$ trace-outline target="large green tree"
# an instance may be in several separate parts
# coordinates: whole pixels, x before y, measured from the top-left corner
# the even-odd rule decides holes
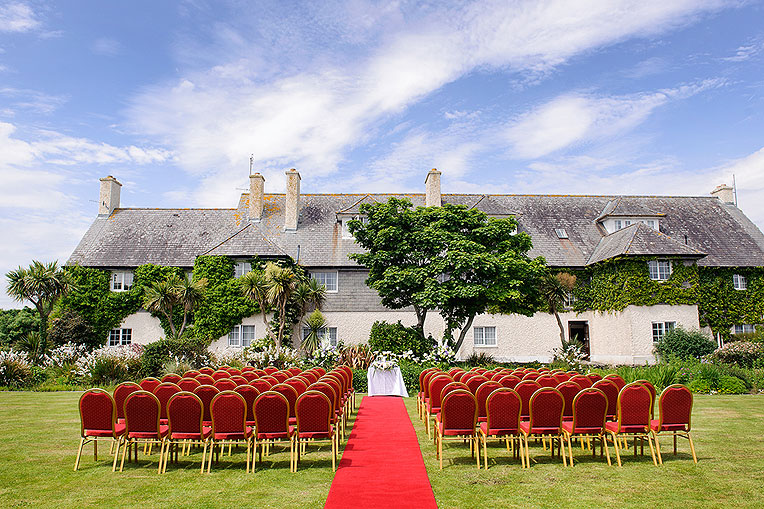
[[[173,274],[163,280],[154,282],[144,289],[144,306],[147,310],[164,316],[168,322],[172,339],[180,338],[185,330],[189,316],[196,307],[202,302],[208,281],[204,278],[190,282],[187,277],[180,277]],[[182,310],[182,321],[179,327],[175,326],[174,313],[175,308]]]
[[[489,309],[507,313],[533,314],[540,304],[539,284],[545,265],[543,258],[530,259],[527,254],[532,246],[530,238],[526,233],[516,233],[517,225],[515,218],[490,218],[483,212],[463,206],[446,204],[441,207],[413,207],[410,201],[392,198],[387,203],[363,204],[360,211],[367,216],[367,221],[350,221],[349,229],[359,244],[367,251],[350,257],[369,269],[367,284],[378,292],[385,306],[396,309],[412,306],[416,312],[418,329],[423,333],[427,311],[437,309],[446,323],[445,339],[458,351],[475,317]]]

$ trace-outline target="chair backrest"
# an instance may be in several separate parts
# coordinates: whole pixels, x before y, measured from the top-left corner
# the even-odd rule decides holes
[[[563,412],[563,416],[569,418],[573,418],[573,402],[578,393],[581,391],[581,387],[577,383],[570,381],[557,384],[557,388],[563,396],[565,404]]]
[[[465,383],[457,382],[453,381],[445,385],[441,391],[440,397],[441,403],[445,395],[455,390],[469,390],[469,388]]]
[[[184,391],[192,392],[195,388],[200,386],[201,384],[197,379],[193,378],[183,378],[176,384]]]
[[[341,394],[345,394],[347,391],[346,381],[343,375],[339,373],[333,371],[326,374],[323,378],[330,378],[335,380],[340,386]]]
[[[307,391],[308,384],[307,384],[301,379],[297,377],[293,377],[286,380],[284,383],[293,387],[299,396],[303,394],[303,393]]]
[[[81,436],[86,436],[86,430],[111,431],[114,438],[115,425],[117,418],[116,405],[114,399],[107,391],[96,388],[87,391],[80,397],[79,404],[79,409],[81,420]]]
[[[241,376],[247,380],[247,382],[250,382],[258,378],[258,376],[255,372],[251,370],[246,370],[248,371],[243,371]]]
[[[194,378],[201,373],[197,370],[192,370],[185,371],[182,377],[183,378]]]
[[[534,380],[523,380],[513,389],[520,395],[522,403],[521,414],[523,416],[529,416],[530,412],[530,402],[531,396],[542,387]]]
[[[331,428],[331,422],[334,410],[333,404],[325,394],[319,391],[307,391],[300,396],[296,403],[296,412],[297,428],[300,433],[311,432],[315,433],[324,432],[328,433]]]
[[[124,402],[128,394],[136,391],[141,390],[141,386],[133,382],[123,382],[116,387],[113,394],[117,415],[117,419],[124,419]]]
[[[300,374],[300,376],[309,380],[310,384],[317,382],[319,377],[317,374],[311,371],[305,371]]]
[[[128,395],[125,401],[125,419],[126,431],[129,433],[154,433],[159,434],[160,420],[160,402],[153,394],[147,391],[141,390],[132,393]]]
[[[336,400],[336,409],[341,408],[342,404],[342,398],[343,394],[340,382],[334,377],[330,377],[325,375],[319,379],[319,383],[324,383],[330,385],[334,391]]]
[[[534,381],[541,376],[538,372],[530,372],[523,375],[522,380],[524,381],[529,380]]]
[[[473,394],[469,391],[461,389],[450,392],[445,395],[441,404],[441,420],[444,430],[462,431],[468,434],[473,433],[477,422],[477,403]]]
[[[583,375],[575,375],[577,376],[573,376],[570,380],[571,381],[578,384],[582,389],[591,387],[593,383],[589,378]]]
[[[513,389],[521,382],[521,378],[520,378],[515,375],[507,375],[499,378],[499,383],[504,387],[508,388]]]
[[[439,408],[441,405],[441,394],[442,390],[447,384],[452,382],[451,378],[445,375],[440,375],[430,380],[429,385],[429,390],[430,406],[433,408]]]
[[[269,381],[259,378],[250,382],[249,384],[257,389],[261,393],[269,391],[273,385]]]
[[[167,404],[167,414],[170,433],[198,433],[201,435],[203,431],[203,423],[204,405],[201,399],[196,395],[190,392],[183,391],[173,395],[169,400]]]
[[[239,385],[235,382],[229,378],[223,378],[215,381],[214,386],[220,391],[228,391],[232,390]]]
[[[639,426],[648,429],[650,422],[651,393],[644,385],[634,382],[625,386],[619,393],[617,405],[619,430],[625,426]]]
[[[249,365],[242,367],[241,372],[242,370],[242,374],[246,372],[252,372],[256,369],[254,366],[250,366]]]
[[[497,382],[502,378],[505,376],[507,376],[507,373],[503,371],[498,371],[491,376],[491,381],[495,381]]]
[[[255,402],[254,409],[256,428],[257,433],[283,433],[288,431],[289,427],[289,402],[282,394],[272,391],[268,391],[259,395]]]
[[[300,374],[303,371],[298,367],[291,367],[286,370],[287,371],[288,371],[291,376],[295,376]]]
[[[244,385],[240,385],[235,388],[234,391],[241,395],[245,400],[247,409],[247,413],[246,422],[254,422],[254,408],[253,410],[254,403],[261,391],[250,385],[246,384]]]
[[[471,392],[475,395],[477,390],[479,386],[486,382],[490,381],[490,379],[482,375],[478,375],[470,378],[465,382]]]
[[[276,378],[270,375],[264,375],[259,378],[259,379],[267,381],[273,386],[281,382]]]
[[[501,384],[495,381],[487,381],[480,385],[475,392],[476,399],[478,407],[478,417],[486,417],[486,405],[487,397],[494,391],[504,387]]]
[[[174,383],[164,382],[154,389],[153,394],[156,396],[160,403],[160,419],[167,419],[167,404],[169,400],[173,395],[182,391],[180,387]]]
[[[202,373],[200,373],[197,377],[196,375],[196,380],[202,385],[214,385],[215,381],[215,379],[210,375]]]
[[[220,391],[215,387],[211,385],[202,385],[194,389],[194,394],[198,396],[203,403],[203,407],[204,411],[203,420],[206,421],[211,421],[210,404],[212,400]]]
[[[290,377],[291,375],[282,371],[278,371],[271,374],[269,375],[272,377],[278,380],[278,383],[282,383]]]
[[[213,433],[243,433],[246,428],[246,423],[247,411],[245,399],[239,394],[234,391],[223,391],[216,395],[213,399],[210,406],[212,421],[212,425]]]
[[[457,372],[462,371],[462,369],[458,367],[452,367],[452,368],[448,370],[448,374],[453,377]],[[430,369],[436,369],[434,368],[427,368]]]
[[[161,382],[168,382],[177,384],[178,381],[182,378],[180,375],[173,373],[169,373],[165,375],[161,378]]]
[[[238,385],[247,384],[248,382],[247,378],[241,375],[233,375],[229,378]]]
[[[242,372],[240,369],[232,367],[230,367],[225,370],[229,373],[229,377],[235,376],[239,376],[243,373]]]
[[[271,391],[277,392],[283,395],[287,399],[289,403],[289,407],[290,417],[296,417],[296,409],[295,407],[298,394],[294,387],[291,386],[284,383],[279,383],[272,387]]]
[[[212,373],[212,378],[216,381],[226,378],[230,378],[230,374],[224,369],[220,369]]]
[[[278,372],[280,370],[276,367],[274,366],[267,366],[269,367],[265,367],[264,370],[267,373],[265,374],[271,375],[274,373]]]
[[[600,390],[606,395],[608,402],[607,416],[614,418],[617,414],[617,405],[619,390],[615,383],[612,380],[604,379],[595,383],[592,387]]]
[[[339,396],[336,392],[335,388],[328,384],[323,382],[317,382],[308,387],[308,391],[317,391],[321,392],[327,396],[333,404],[335,410],[339,408]]]
[[[215,370],[213,368],[206,366],[198,369],[199,373],[207,375],[211,375],[213,374]]]
[[[559,372],[552,375],[554,378],[558,383],[558,385],[569,380],[570,380],[571,376],[568,374],[564,372]]]
[[[603,433],[608,407],[608,398],[604,392],[593,387],[584,389],[576,396],[573,402],[573,430],[583,430],[590,433]]]
[[[519,430],[522,401],[519,395],[512,389],[502,387],[491,392],[488,396],[485,403],[487,423],[487,429]]]
[[[651,395],[651,403],[650,414],[652,419],[654,415],[654,409],[655,401],[657,394],[656,390],[652,383],[646,380],[638,380],[635,382],[640,383],[646,387],[650,391]]]
[[[561,430],[563,411],[565,403],[562,393],[555,388],[543,387],[533,394],[530,401],[530,429],[543,428],[545,433],[558,434]]]
[[[690,390],[682,384],[675,384],[667,387],[661,394],[659,401],[659,407],[660,413],[659,422],[661,426],[668,425],[674,426],[685,425],[684,431],[691,431],[691,416],[693,401],[693,396]]]
[[[318,367],[314,367],[313,370],[319,377],[319,378],[325,374],[326,372],[322,367],[316,366]]]
[[[603,379],[603,378],[600,374],[596,373],[588,373],[586,376],[591,380],[592,384],[593,384]]]
[[[615,374],[609,374],[604,377],[604,378],[613,382],[618,388],[619,392],[625,387],[626,383],[624,379],[619,375]]]
[[[436,368],[431,368],[431,370],[427,372],[423,379],[423,384],[424,382],[423,389],[425,398],[429,398],[429,382],[433,379],[436,374],[444,374]],[[453,379],[458,381],[456,377]]]
[[[257,377],[262,377],[267,375],[267,374],[264,370],[260,369],[255,369],[254,372],[259,376]]]
[[[536,379],[536,382],[543,387],[555,387],[560,383],[553,376],[549,375],[542,375]]]
[[[161,382],[160,380],[154,377],[147,377],[139,382],[141,389],[149,392],[153,392],[153,391]]]
[[[471,378],[477,376],[479,376],[479,374],[473,371],[467,371],[469,372],[459,373],[458,372],[457,377],[459,377],[458,381],[465,383]]]

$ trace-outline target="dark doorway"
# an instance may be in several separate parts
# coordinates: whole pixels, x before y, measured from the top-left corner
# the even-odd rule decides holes
[[[590,354],[589,329],[587,321],[569,321],[568,324],[569,339],[577,339],[583,346],[583,350],[585,355],[585,359],[589,360]]]

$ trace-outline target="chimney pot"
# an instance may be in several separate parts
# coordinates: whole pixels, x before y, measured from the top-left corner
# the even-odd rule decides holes
[[[726,184],[721,184],[714,189],[710,194],[716,197],[725,203],[733,204],[735,203],[733,187]]]
[[[249,219],[253,222],[260,222],[262,218],[264,199],[264,185],[265,179],[259,172],[249,176],[250,182],[249,211]]]
[[[120,190],[122,186],[112,175],[100,179],[99,207],[98,216],[108,216],[112,214],[114,210],[120,206]]]
[[[434,206],[439,207],[441,206],[441,172],[434,168],[428,172],[425,181],[426,188],[425,201],[425,206],[428,207]]]
[[[293,168],[285,172],[287,179],[286,185],[285,208],[285,231],[294,233],[297,229],[298,217],[299,219],[300,182],[301,178],[299,172]]]

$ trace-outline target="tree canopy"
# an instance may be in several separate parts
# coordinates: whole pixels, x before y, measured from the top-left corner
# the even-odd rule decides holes
[[[532,246],[530,237],[524,233],[516,233],[517,223],[514,218],[489,218],[484,212],[458,205],[445,204],[441,207],[413,207],[409,200],[392,198],[387,203],[362,204],[360,212],[368,217],[365,222],[354,220],[349,223],[349,230],[366,253],[350,254],[351,258],[369,269],[367,284],[378,292],[384,306],[395,309],[413,306],[417,316],[417,328],[423,333],[426,316],[429,310],[438,310],[446,324],[445,338],[458,351],[476,315],[490,309],[505,313],[534,314],[540,303],[539,285],[545,266],[543,258],[530,259],[527,255]],[[453,337],[455,331],[459,331],[458,337]]]

